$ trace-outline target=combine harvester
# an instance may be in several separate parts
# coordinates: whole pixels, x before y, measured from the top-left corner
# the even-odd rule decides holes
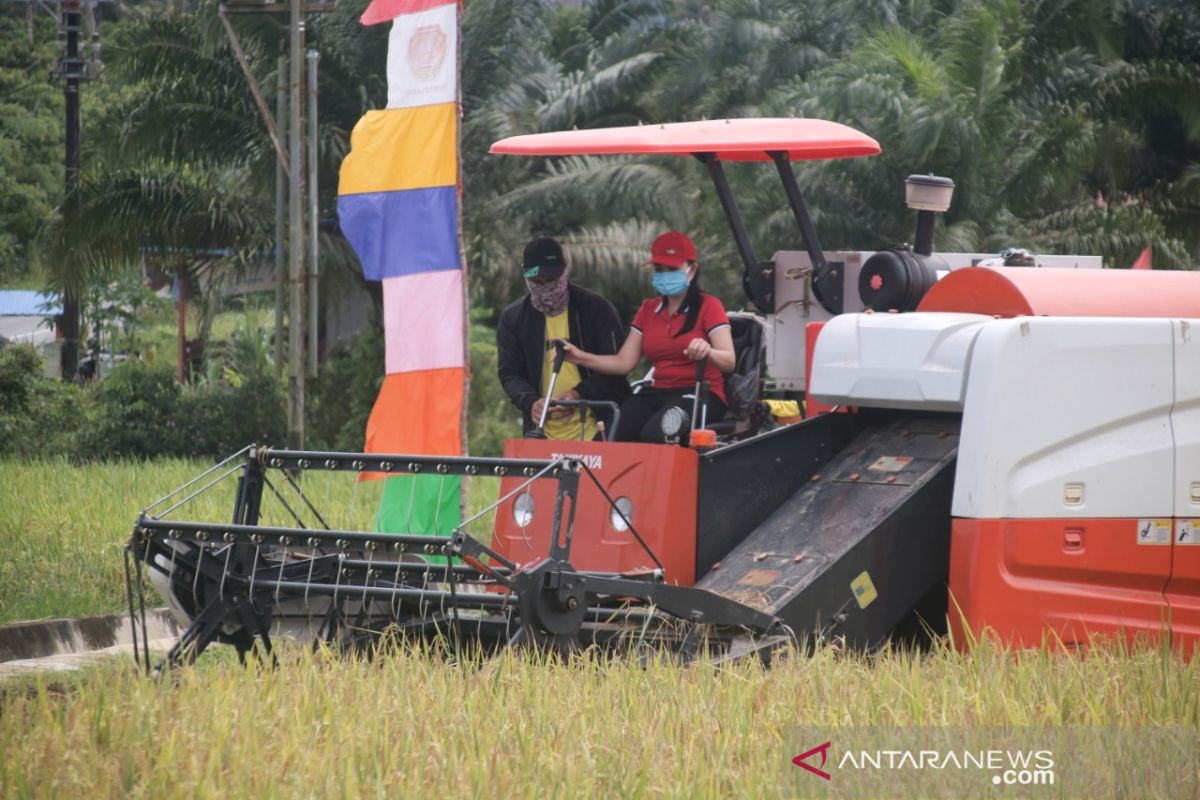
[[[758,433],[757,402],[682,445],[511,440],[500,459],[246,449],[209,482],[168,509],[162,500],[138,517],[129,548],[131,614],[139,604],[143,569],[188,629],[168,661],[193,659],[212,641],[230,642],[243,651],[281,635],[346,643],[383,632],[494,649],[522,642],[552,648],[662,646],[689,655],[767,653],[790,642],[838,639],[855,648],[873,648],[893,637],[956,628],[960,645],[985,629],[1014,646],[1082,646],[1093,636],[1164,641],[1190,655],[1200,641],[1200,274],[1101,270],[1098,257],[1017,255],[1014,266],[975,266],[990,254],[932,253],[934,215],[949,208],[953,183],[928,175],[908,179],[908,204],[919,211],[915,244],[871,252],[823,252],[792,169],[792,161],[870,156],[880,151],[875,140],[843,125],[816,120],[760,119],[686,123],[520,136],[497,142],[492,153],[540,156],[599,154],[692,156],[708,169],[743,259],[746,296],[761,314],[733,315],[740,393],[759,389],[764,368],[776,390],[807,394],[809,416],[800,422]],[[321,472],[493,475],[503,479],[491,529],[469,535],[470,520],[443,537],[333,529],[292,476]],[[757,260],[722,168],[726,161],[767,161],[776,168],[806,248]],[[237,475],[232,522],[186,522],[171,517],[192,496]],[[278,498],[291,517],[287,525],[264,524],[264,499]]]

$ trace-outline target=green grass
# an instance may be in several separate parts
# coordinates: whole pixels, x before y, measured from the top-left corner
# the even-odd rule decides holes
[[[0,551],[0,623],[55,617],[70,617],[123,611],[126,607],[123,548],[139,511],[211,466],[199,461],[161,460],[157,461],[75,466],[62,462],[23,463],[0,460]],[[332,527],[371,530],[381,490],[380,481],[357,482],[350,473],[311,473],[304,481],[305,490]],[[176,513],[174,518],[218,522],[229,521],[233,507],[233,481],[229,479]],[[497,479],[476,478],[470,490],[470,509],[478,512],[496,497]],[[288,515],[268,491],[263,504],[263,524],[290,524]],[[470,527],[472,536],[486,535],[490,525],[490,514]],[[290,505],[298,509],[301,505],[285,490]]]

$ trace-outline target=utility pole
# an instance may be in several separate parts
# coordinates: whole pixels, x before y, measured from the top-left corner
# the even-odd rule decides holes
[[[304,12],[304,0],[290,0],[289,43],[289,88],[290,92],[289,113],[289,264],[290,294],[289,313],[288,436],[288,446],[293,449],[303,449],[305,436],[304,423],[305,406],[304,321],[303,304],[304,272],[303,181],[303,120]]]
[[[304,100],[306,93],[311,97],[309,145],[311,252],[306,255],[310,265],[307,281],[310,285],[312,348],[315,359],[316,341],[316,171],[316,52],[307,55],[310,85],[305,92],[305,15],[312,13],[328,13],[334,10],[333,4],[295,0],[284,2],[262,2],[258,0],[232,0],[219,6],[219,16],[277,153],[276,210],[276,371],[282,365],[282,307],[287,294],[288,318],[287,444],[289,448],[301,449],[305,438],[305,298],[306,268],[304,189],[305,185]],[[271,116],[228,14],[275,14],[288,11],[288,56],[279,58],[276,115]],[[283,194],[287,196],[287,235],[286,260],[283,253]],[[286,108],[288,122],[286,154],[281,136]],[[289,291],[282,291],[285,282]]]
[[[64,204],[66,224],[74,224],[79,208],[77,194],[80,146],[80,84],[84,74],[84,62],[80,55],[81,0],[65,0],[62,5],[60,36],[60,57],[57,72],[64,80],[65,108],[65,165]],[[71,253],[66,254],[63,311],[63,347],[61,353],[61,373],[64,380],[71,381],[76,377],[79,359],[80,331],[80,288]]]
[[[308,377],[317,377],[319,358],[319,318],[318,297],[319,275],[319,217],[318,156],[319,152],[317,106],[318,94],[318,71],[319,53],[315,49],[307,51],[308,129],[307,141],[308,151],[308,198],[309,202],[308,219],[309,224],[308,283],[309,316],[308,327]]]
[[[276,379],[282,378],[284,363],[284,313],[287,266],[286,255],[288,174],[283,160],[276,157],[275,234],[275,262],[274,347],[273,351]],[[281,55],[277,61],[276,120],[282,121],[287,115],[288,84],[287,79],[288,59]]]

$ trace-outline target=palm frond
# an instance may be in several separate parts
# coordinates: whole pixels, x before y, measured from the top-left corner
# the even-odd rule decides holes
[[[637,54],[593,73],[578,73],[567,77],[552,93],[548,101],[540,110],[538,124],[539,130],[561,130],[581,125],[593,126],[600,122],[611,124],[632,121],[620,119],[621,113],[629,110],[628,97],[639,93],[653,75],[652,68],[659,59],[659,53],[649,52]]]
[[[140,263],[145,253],[169,254],[182,260],[199,256],[232,255],[245,250],[270,247],[271,211],[254,197],[232,195],[208,181],[186,173],[169,171],[158,174],[116,172],[80,181],[74,213],[67,214],[48,234],[56,247],[56,264],[71,264],[70,280],[82,281]],[[69,280],[60,272],[59,283]]]
[[[502,218],[507,213],[527,214],[540,221],[541,227],[551,230],[567,229],[583,221],[644,215],[666,220],[673,224],[685,224],[688,213],[684,187],[674,172],[663,164],[650,161],[620,158],[574,157],[548,162],[544,175],[497,198],[496,211]]]

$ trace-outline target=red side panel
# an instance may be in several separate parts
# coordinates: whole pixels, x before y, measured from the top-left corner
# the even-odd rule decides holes
[[[811,384],[813,359],[817,340],[826,322],[810,322],[805,327],[805,381],[806,395]],[[805,402],[805,417],[810,417],[830,411],[835,407],[831,404],[821,402],[807,395]]]
[[[1175,519],[1175,542],[1172,552],[1172,570],[1165,594],[1168,605],[1173,633],[1172,645],[1190,657],[1200,645],[1200,519]]]
[[[578,456],[585,461],[613,499],[625,497],[633,502],[633,527],[664,566],[666,582],[692,586],[695,580],[698,455],[689,448],[667,445],[569,441],[509,440],[503,455],[514,458],[545,459],[560,455]],[[655,568],[654,562],[630,531],[617,531],[612,522],[611,507],[586,473],[580,477],[579,504],[575,517],[570,560],[577,569],[620,573]],[[542,478],[528,487],[534,502],[534,517],[526,528],[519,527],[514,518],[515,496],[498,508],[492,548],[518,565],[540,560],[549,553],[557,480]],[[525,479],[509,477],[501,482],[501,497],[522,485]]]
[[[1172,549],[1169,534],[1161,544],[1139,543],[1139,520],[1133,519],[1056,520],[1052,519],[991,520],[955,519],[952,531],[950,582],[950,621],[959,647],[967,645],[964,623],[977,638],[986,629],[1004,642],[1019,647],[1062,644],[1068,647],[1083,645],[1093,636],[1157,641],[1168,622],[1163,593],[1171,571]]]

